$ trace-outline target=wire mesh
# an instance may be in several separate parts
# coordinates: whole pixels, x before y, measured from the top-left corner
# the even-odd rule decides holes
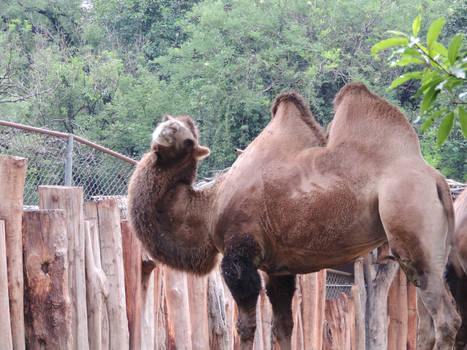
[[[8,127],[0,126],[0,154],[3,154],[28,158],[28,163],[24,191],[23,202],[25,206],[38,206],[38,185],[65,185],[65,172],[67,139],[65,138]],[[72,162],[72,186],[83,186],[84,200],[88,201],[97,196],[119,196],[126,195],[129,179],[134,169],[134,165],[88,146],[75,141],[73,145]]]
[[[352,275],[338,273],[328,270],[326,276],[326,299],[333,299],[339,297],[340,293],[344,293],[350,297],[350,289],[354,282],[354,279]]]

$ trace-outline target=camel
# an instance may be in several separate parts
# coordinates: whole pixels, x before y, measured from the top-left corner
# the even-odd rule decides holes
[[[455,231],[452,243],[452,249],[449,256],[446,272],[446,280],[448,284],[462,318],[462,323],[457,335],[455,345],[457,350],[467,350],[467,190],[464,190],[456,199],[454,203],[455,221],[456,219]]]
[[[131,178],[128,191],[129,221],[134,231],[155,259],[174,268],[198,274],[207,274],[216,264],[218,255],[222,254],[221,269],[223,277],[238,307],[237,329],[243,349],[252,349],[256,325],[255,312],[261,284],[258,268],[267,274],[266,288],[273,310],[273,332],[282,350],[290,350],[293,325],[291,303],[295,288],[295,276],[350,262],[388,241],[392,252],[411,281],[418,287],[422,302],[434,323],[436,349],[451,349],[461,321],[443,284],[443,272],[449,249],[449,236],[454,229],[453,210],[448,187],[442,175],[424,161],[420,151],[417,135],[402,113],[395,107],[371,92],[362,83],[350,83],[341,89],[335,99],[335,115],[327,138],[300,95],[294,92],[278,95],[272,107],[272,120],[239,156],[230,169],[211,184],[200,189],[193,186],[199,160],[209,154],[209,150],[199,144],[198,131],[189,117],[166,118],[154,131],[150,152],[143,156]],[[419,341],[419,349],[427,349],[429,345]]]

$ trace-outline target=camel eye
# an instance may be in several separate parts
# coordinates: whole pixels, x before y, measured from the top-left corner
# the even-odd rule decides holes
[[[188,147],[193,146],[194,146],[194,141],[191,139],[185,139],[184,142],[184,146]]]

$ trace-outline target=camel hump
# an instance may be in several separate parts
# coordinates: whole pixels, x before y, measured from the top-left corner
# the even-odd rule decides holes
[[[354,95],[368,97],[380,100],[380,98],[369,90],[364,83],[358,82],[351,82],[342,87],[337,94],[333,101],[335,108],[337,108],[344,98],[348,95]]]
[[[275,100],[271,108],[272,117],[273,119],[281,103],[289,102],[294,103],[301,113],[305,116],[313,119],[311,111],[305,101],[303,97],[295,91],[292,91],[287,93],[283,93],[276,96]]]
[[[282,103],[292,103],[296,106],[300,113],[300,116],[302,120],[314,133],[317,138],[320,145],[324,145],[326,141],[325,136],[320,125],[316,122],[310,109],[302,96],[294,91],[286,93],[278,94],[271,108],[272,119],[274,118],[279,108]]]

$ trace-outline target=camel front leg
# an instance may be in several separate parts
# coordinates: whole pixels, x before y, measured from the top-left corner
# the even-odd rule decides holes
[[[238,237],[232,237],[226,244],[226,249],[221,263],[222,275],[238,307],[237,331],[240,338],[242,350],[251,350],[253,347],[254,338],[256,327],[256,306],[261,286],[261,280],[254,262],[259,253],[259,246],[251,236],[245,235]]]
[[[269,276],[266,285],[267,294],[271,303],[273,311],[273,332],[280,346],[281,350],[291,350],[291,336],[293,327],[292,302],[295,290],[295,275],[285,275],[283,276]]]

